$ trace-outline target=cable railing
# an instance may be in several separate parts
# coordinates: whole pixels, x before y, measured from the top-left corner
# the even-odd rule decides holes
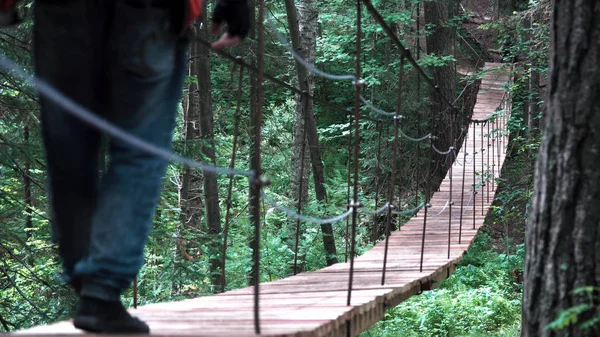
[[[473,135],[470,141],[467,130],[454,140],[454,145],[463,135],[465,144],[472,140],[473,154],[465,153],[460,161],[453,145],[446,150],[437,148],[434,144],[433,130],[421,137],[409,137],[402,128],[402,85],[404,70],[404,62],[408,62],[433,90],[450,111],[458,111],[452,102],[441,94],[438,86],[427,75],[385,22],[369,0],[357,0],[356,74],[350,75],[333,75],[322,72],[306,61],[288,45],[283,37],[279,35],[280,39],[297,61],[311,71],[330,80],[351,80],[355,89],[355,103],[352,115],[349,110],[304,92],[265,72],[262,67],[264,60],[259,60],[256,66],[247,63],[243,59],[219,50],[212,50],[219,55],[240,65],[240,78],[238,84],[236,116],[232,156],[229,167],[219,167],[190,159],[153,145],[128,133],[124,130],[99,117],[36,76],[29,75],[13,62],[0,55],[0,67],[21,81],[36,88],[41,94],[73,115],[105,133],[155,156],[195,169],[229,176],[222,269],[223,291],[225,286],[225,259],[230,218],[233,176],[238,175],[247,177],[252,193],[250,200],[251,218],[255,231],[253,251],[253,272],[255,292],[255,331],[260,334],[259,300],[260,292],[258,279],[260,267],[260,229],[259,198],[290,218],[296,220],[299,229],[300,223],[329,224],[348,219],[346,237],[350,237],[349,250],[350,263],[347,305],[351,303],[353,284],[357,224],[359,214],[376,216],[386,213],[385,238],[385,249],[382,270],[381,285],[385,284],[387,256],[393,216],[413,215],[420,210],[424,210],[420,266],[422,272],[427,226],[427,220],[447,214],[449,221],[453,218],[460,220],[459,243],[461,242],[464,216],[472,205],[474,230],[478,189],[484,192],[487,185],[487,197],[489,201],[491,181],[493,191],[501,151],[506,151],[506,134],[498,131],[506,128],[505,120],[510,117],[510,95],[505,93],[501,101],[502,116],[495,112],[483,120],[471,119]],[[252,118],[255,130],[251,133],[255,157],[251,157],[251,169],[235,169],[240,117],[243,70],[253,71],[263,78],[304,97],[351,116],[351,127],[348,166],[348,202],[346,210],[336,215],[325,217],[314,217],[302,213],[300,205],[296,210],[285,206],[266,193],[265,188],[269,182],[262,172],[260,158],[260,110]],[[361,80],[361,38],[362,30],[361,9],[363,4],[384,30],[392,42],[400,48],[398,109],[392,113],[376,107],[364,98],[361,92],[365,83]],[[380,115],[394,118],[390,121],[374,120],[379,123],[393,123],[394,133],[391,154],[392,169],[385,203],[381,206],[375,201],[375,209],[365,208],[358,199],[361,133],[359,119],[369,119],[359,113],[363,105]],[[416,142],[429,141],[429,159],[427,163],[427,185],[425,189],[425,199],[415,207],[402,210],[395,208],[396,166],[400,159],[399,153],[402,148],[401,139]],[[459,215],[452,215],[453,200],[452,181],[450,187],[450,196],[436,214],[428,214],[428,210],[435,206],[431,204],[432,188],[432,157],[434,153],[448,156],[464,170],[461,191],[466,191],[464,184],[467,166],[472,164],[474,184],[469,188],[470,196],[465,205],[463,192]],[[478,187],[475,183],[478,162],[482,176],[485,171],[483,154],[487,154],[488,176]],[[259,32],[258,55],[264,54],[264,28],[260,23]],[[480,144],[477,152],[475,125],[480,127]],[[210,49],[209,42],[196,36],[194,40]],[[448,236],[448,257],[450,256],[451,224],[449,223]],[[484,127],[488,127],[487,144],[484,144]],[[264,13],[264,2],[260,1],[259,12]],[[378,163],[382,152],[378,151]],[[298,253],[296,244],[295,260]],[[481,154],[480,162],[476,157]],[[354,192],[350,198],[350,189]],[[469,154],[471,161],[466,161]]]

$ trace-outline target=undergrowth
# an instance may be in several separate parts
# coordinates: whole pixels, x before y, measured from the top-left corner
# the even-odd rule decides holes
[[[499,337],[520,337],[522,288],[522,273],[525,253],[524,238],[524,230],[532,188],[531,171],[529,167],[533,162],[529,160],[527,151],[520,148],[518,139],[513,139],[512,143],[517,145],[514,151],[508,155],[502,172],[502,178],[496,180],[500,185],[484,225],[473,244],[457,267],[457,271],[435,289],[413,297],[394,308],[387,311],[384,318],[361,335],[361,337],[410,337],[414,336],[425,337],[431,336],[468,337],[492,336]]]
[[[515,270],[519,270],[523,265],[524,253],[524,245],[518,245],[516,251],[513,255],[499,254],[490,248],[492,238],[487,234],[481,232],[453,275],[439,285],[436,289],[414,297],[387,312],[385,318],[365,332],[362,336],[481,336],[518,336],[520,323],[522,286]]]

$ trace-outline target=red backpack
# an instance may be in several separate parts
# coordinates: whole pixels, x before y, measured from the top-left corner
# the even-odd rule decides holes
[[[185,27],[188,27],[201,15],[203,2],[202,0],[185,0],[186,12],[186,18]]]

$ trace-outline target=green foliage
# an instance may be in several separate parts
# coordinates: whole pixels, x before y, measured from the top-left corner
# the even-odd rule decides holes
[[[46,186],[46,170],[39,126],[38,102],[33,90],[21,85],[6,73],[0,81],[0,257],[0,331],[12,331],[68,318],[78,299],[57,277],[61,268],[57,258],[57,250],[50,237],[50,214]],[[491,331],[503,336],[516,335],[520,286],[509,274],[522,263],[522,246],[497,255],[489,250],[489,238],[481,237],[454,276],[440,285],[439,290],[426,293],[390,311],[376,329],[388,335],[486,335]],[[210,274],[210,262],[221,257],[221,251],[212,247],[223,242],[223,233],[210,236],[204,218],[194,227],[183,222],[180,194],[183,166],[171,165],[168,169],[145,255],[145,263],[138,276],[138,302],[142,304],[204,296],[218,291]],[[314,182],[310,182],[310,196],[302,211],[308,216],[325,217],[343,213],[348,205],[348,170],[354,163],[349,155],[348,140],[352,132],[345,113],[316,104],[315,111],[325,170],[326,202],[318,202],[314,195]],[[290,165],[295,95],[266,81],[262,147],[264,173],[272,182],[265,192],[279,203],[294,209],[297,202],[290,197]],[[380,26],[365,14],[363,18],[363,78],[367,83],[362,94],[375,105],[387,111],[395,111],[398,103],[399,50],[384,34]],[[354,4],[336,0],[319,2],[320,35],[317,39],[317,67],[333,74],[353,74],[355,68],[356,16]],[[394,136],[391,123],[381,127],[381,155],[377,155],[379,133],[376,122],[360,120],[361,150],[359,158],[359,198],[370,210],[382,205],[392,171],[391,146]],[[211,91],[215,122],[214,144],[218,166],[229,166],[233,147],[234,116],[237,100],[237,68],[223,58],[211,57]],[[253,229],[247,216],[249,182],[243,177],[234,177],[226,259],[226,290],[247,286],[252,254],[247,241]],[[287,234],[295,231],[297,223],[268,204],[264,204],[261,230],[262,282],[291,276],[295,252],[294,239]],[[402,208],[414,207],[422,201],[428,144],[405,142],[398,163],[397,185],[402,186]],[[406,118],[401,130],[414,137],[428,133],[429,121],[424,118],[429,102],[429,93],[410,66],[405,64],[401,111]],[[414,29],[416,0],[402,2],[374,1],[386,21],[391,23],[402,42],[414,51],[417,33]],[[326,258],[320,226],[302,223],[298,254],[303,257],[302,270],[314,270],[325,266]],[[28,42],[31,38],[31,16],[23,25],[2,35],[0,46],[3,53],[31,72],[32,65]],[[281,45],[268,38],[265,71],[288,83],[295,82],[294,62]],[[354,106],[355,88],[350,82],[317,80],[315,96],[347,108]],[[244,74],[236,167],[243,169],[249,166],[248,134],[250,78]],[[183,110],[179,113],[174,139],[174,151],[203,161],[202,147],[210,143],[206,140],[184,140]],[[357,227],[358,255],[370,248],[373,218],[361,216]],[[506,202],[494,208],[498,217],[514,219],[524,215],[507,206],[509,200],[529,197],[516,187],[506,193]],[[342,262],[346,257],[347,221],[337,221],[333,226],[338,258]],[[454,55],[430,55],[419,60],[421,65],[431,68],[455,62]],[[219,175],[218,182],[223,224],[229,177]],[[233,51],[248,60],[254,56],[253,39]],[[285,13],[281,2],[270,2],[269,6],[275,18],[285,23]],[[27,204],[23,191],[26,177],[31,178],[32,204]],[[130,288],[123,297],[126,305],[133,306],[133,292]],[[196,77],[185,77],[186,85],[197,83]],[[447,25],[455,25],[465,18],[456,17]],[[515,49],[515,53],[527,50],[526,46]],[[374,116],[366,107],[362,114]],[[374,202],[377,192],[380,198],[378,206]],[[22,1],[27,8],[32,1]],[[375,178],[380,180],[376,190]]]
[[[582,330],[590,332],[597,330],[600,325],[600,306],[597,304],[600,303],[600,287],[588,286],[575,288],[571,293],[575,299],[583,303],[574,305],[560,312],[557,318],[546,326],[544,329],[558,331],[566,329],[570,327],[576,327]]]
[[[412,298],[387,312],[384,319],[368,331],[373,335],[382,336],[488,336],[493,335],[518,336],[516,323],[519,321],[521,304],[521,287],[511,274],[516,266],[522,266],[524,257],[524,248],[521,244],[514,255],[497,254],[490,249],[490,236],[481,233],[453,275],[441,283],[437,289]]]
[[[419,64],[422,66],[427,67],[439,67],[447,65],[447,64],[452,62],[456,62],[456,60],[453,56],[447,55],[441,56],[437,56],[433,54],[427,54],[429,55],[424,55],[424,57],[419,60]]]
[[[520,337],[521,300],[523,287],[521,278],[525,252],[525,248],[523,243],[525,223],[533,189],[531,161],[528,157],[527,151],[518,151],[515,155],[508,158],[502,172],[502,178],[497,178],[495,183],[498,187],[494,201],[486,219],[484,228],[460,263],[455,273],[433,290],[412,298],[387,312],[384,319],[362,334],[363,337],[372,336],[505,336]],[[519,144],[519,139],[513,139],[508,148]],[[537,148],[539,140],[535,139],[531,143],[532,148]],[[509,125],[518,125],[512,118],[519,118],[513,114]],[[492,130],[493,134],[505,130]],[[505,111],[497,111],[501,116]],[[485,177],[488,184],[489,177]]]

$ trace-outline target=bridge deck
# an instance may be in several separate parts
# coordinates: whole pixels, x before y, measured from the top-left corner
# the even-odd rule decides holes
[[[351,306],[346,306],[349,275],[349,263],[342,263],[316,271],[262,284],[260,303],[261,333],[265,336],[355,336],[382,318],[386,310],[418,293],[429,284],[436,284],[450,275],[472,242],[484,219],[495,192],[495,185],[478,188],[479,193],[473,196],[471,184],[480,182],[479,177],[475,178],[474,171],[482,172],[482,159],[485,170],[492,165],[492,153],[481,155],[482,133],[488,135],[487,126],[471,124],[469,135],[455,161],[452,172],[453,187],[451,197],[449,174],[432,198],[432,207],[428,209],[423,270],[419,271],[424,214],[424,209],[390,237],[386,280],[385,285],[381,286],[381,275],[384,247],[383,241],[355,260],[355,270]],[[222,294],[175,302],[147,305],[131,311],[149,323],[153,335],[171,336],[182,335],[207,336],[255,336],[253,321],[253,288],[243,288]],[[509,77],[496,69],[501,64],[488,64],[489,71],[484,76],[475,108],[473,120],[485,120],[500,104],[504,94],[503,86]],[[67,321],[14,333],[24,335],[71,335],[80,333]],[[496,177],[502,165],[504,154],[497,145],[493,150]],[[461,208],[461,199],[463,199],[462,240],[459,244],[459,228]],[[448,258],[448,241],[449,219],[451,224],[450,258]],[[468,153],[466,161],[464,187],[463,180],[464,150]],[[472,161],[474,151],[478,153],[474,169]],[[454,206],[444,207],[449,199],[454,201]],[[473,142],[473,127],[475,131],[475,146]]]

